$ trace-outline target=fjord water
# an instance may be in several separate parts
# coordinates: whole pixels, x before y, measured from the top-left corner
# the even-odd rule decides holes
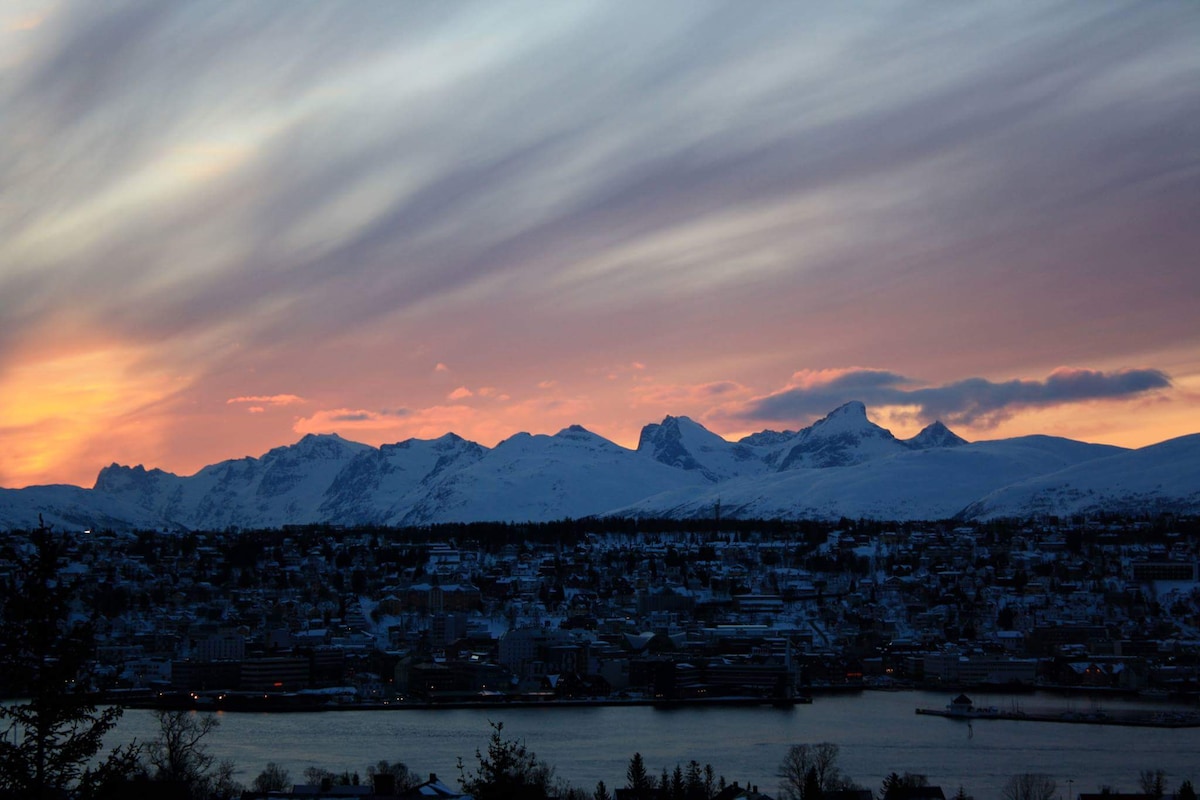
[[[924,773],[950,795],[961,785],[978,800],[998,798],[1010,774],[1041,771],[1057,779],[1062,797],[1107,785],[1134,792],[1141,769],[1165,769],[1172,792],[1185,777],[1200,785],[1200,729],[1170,729],[988,720],[964,721],[915,715],[915,707],[943,707],[950,697],[942,692],[869,692],[858,695],[818,696],[813,704],[785,710],[767,707],[657,709],[649,707],[552,708],[548,707],[457,710],[350,711],[317,713],[226,714],[208,740],[211,754],[236,762],[239,780],[247,785],[270,760],[282,765],[297,782],[306,767],[316,765],[336,772],[357,770],[365,779],[367,765],[383,760],[402,761],[419,774],[434,772],[451,786],[457,782],[459,756],[470,769],[476,749],[486,749],[490,721],[503,721],[505,738],[522,739],[532,751],[555,767],[557,776],[590,791],[602,779],[610,788],[623,786],[628,758],[640,751],[653,775],[692,759],[712,765],[719,775],[776,794],[776,770],[789,744],[828,741],[839,744],[842,769],[858,783],[875,791],[890,771]],[[1040,694],[1007,697],[972,695],[978,704],[1026,708],[1070,708],[1079,712],[1140,706],[1168,710],[1172,707],[1110,699],[1061,698]],[[120,723],[114,741],[153,740],[156,730],[153,711],[129,710]]]

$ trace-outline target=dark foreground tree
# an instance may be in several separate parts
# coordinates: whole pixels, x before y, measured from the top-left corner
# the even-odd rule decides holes
[[[308,766],[303,773],[304,779],[306,784],[313,785],[321,787],[323,791],[327,790],[333,786],[336,778],[336,774],[327,769],[316,766]]]
[[[629,763],[626,776],[627,780],[626,787],[632,792],[632,796],[639,800],[650,797],[654,789],[654,782],[647,772],[643,758],[639,752],[635,752]]]
[[[1007,800],[1054,800],[1056,789],[1056,782],[1047,775],[1039,773],[1023,773],[1011,776],[1002,791],[1002,799]]]
[[[287,770],[282,768],[274,762],[268,762],[265,768],[254,780],[251,785],[252,791],[264,793],[272,791],[281,791],[290,787],[290,776]]]
[[[1160,769],[1145,769],[1140,771],[1139,776],[1139,787],[1143,793],[1157,800],[1163,797],[1166,791],[1166,780],[1167,776],[1164,770]]]
[[[801,792],[802,800],[823,800],[824,793],[821,788],[820,782],[815,767],[810,767],[805,775],[804,781]]]
[[[843,776],[837,764],[839,749],[836,744],[828,742],[792,745],[783,758],[777,775],[780,779],[780,795],[788,800],[815,800],[824,793],[852,787],[852,781]]]
[[[104,762],[88,769],[81,775],[75,796],[76,800],[124,800],[129,797],[130,780],[147,779],[146,767],[142,761],[142,747],[135,742],[121,746],[113,751]]]
[[[884,780],[881,786],[880,797],[886,800],[890,795],[894,795],[897,790],[929,786],[927,776],[917,773],[904,772],[903,775],[892,771]]]
[[[516,797],[525,800],[545,800],[550,796],[553,776],[553,769],[542,761],[521,742],[503,739],[503,722],[490,723],[493,730],[486,754],[476,750],[477,768],[469,774],[459,758],[460,784],[464,792],[477,800],[509,800]]]
[[[147,757],[152,780],[175,783],[191,798],[198,800],[230,797],[240,792],[241,788],[233,778],[234,765],[228,761],[217,762],[207,749],[204,739],[219,726],[218,717],[211,715],[201,715],[191,711],[161,710],[156,712],[160,725],[160,736],[147,746]]]
[[[122,712],[118,707],[99,708],[90,693],[90,666],[95,645],[92,621],[72,615],[73,587],[58,576],[58,559],[63,547],[44,526],[31,536],[32,551],[12,554],[17,567],[0,587],[0,696],[29,699],[0,705],[0,796],[37,799],[60,796],[74,788],[103,747],[103,737],[114,727]],[[109,776],[129,762],[131,752],[136,755],[136,744],[112,752],[104,763],[87,774],[94,776],[101,770]]]
[[[376,765],[367,767],[367,774],[373,782],[377,776],[384,775],[390,776],[394,782],[394,792],[400,793],[416,786],[419,782],[416,777],[402,761],[391,762],[381,759]]]
[[[706,791],[705,786],[703,769],[697,761],[691,759],[687,766],[685,776],[685,796],[686,800],[709,800],[710,795]]]

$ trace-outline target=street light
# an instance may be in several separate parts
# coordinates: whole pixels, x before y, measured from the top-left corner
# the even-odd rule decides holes
[[[1072,800],[1073,794],[1072,792],[1073,788],[1073,779],[1067,779],[1068,787],[1068,796],[1067,800]]]

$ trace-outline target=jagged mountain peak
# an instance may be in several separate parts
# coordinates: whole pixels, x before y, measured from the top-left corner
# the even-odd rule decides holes
[[[261,457],[261,461],[270,461],[282,458],[290,459],[295,457],[324,459],[333,458],[342,458],[354,453],[374,449],[367,445],[348,440],[335,433],[308,433],[293,444],[273,448]]]
[[[484,453],[487,448],[465,439],[453,433],[448,433],[431,441],[432,446],[435,451],[440,453],[471,452]]]
[[[688,417],[678,417],[667,415],[661,423],[643,426],[637,448],[638,453],[666,465],[687,471],[697,471],[713,483],[733,477],[756,474],[765,470],[765,465],[750,446],[739,443],[731,443]]]
[[[581,435],[593,436],[594,434],[583,426],[578,424],[572,424],[556,433],[554,436],[564,438],[575,438]]]
[[[827,414],[825,418],[850,417],[856,417],[866,420],[866,405],[861,401],[853,400],[845,403]]]
[[[648,452],[653,455],[664,447],[687,440],[701,446],[707,446],[717,441],[729,444],[700,424],[685,416],[668,416],[660,423],[651,423],[644,426],[640,434],[637,448],[638,452]]]
[[[326,449],[337,451],[355,451],[370,447],[370,446],[345,438],[335,433],[308,433],[298,441],[295,446],[299,448]]]
[[[966,440],[956,434],[938,420],[922,429],[915,437],[904,441],[910,448],[919,450],[944,447],[955,447],[969,444]]]
[[[744,436],[737,443],[753,447],[775,447],[796,437],[799,432],[795,430],[776,431],[768,429]]]
[[[432,447],[436,450],[443,450],[452,449],[467,444],[472,444],[454,432],[449,432],[434,439],[409,438],[392,444],[385,444],[380,446],[380,451],[385,453],[403,450],[409,450],[415,447],[426,446]]]
[[[848,430],[881,431],[885,432],[890,436],[889,432],[869,420],[867,416],[865,404],[860,401],[850,401],[828,413],[825,417],[813,423],[806,431],[811,431],[811,435],[837,433]]]
[[[574,424],[560,430],[553,435],[519,432],[499,442],[494,449],[501,452],[524,451],[537,453],[548,447],[576,446],[583,445],[589,448],[602,447],[618,448],[617,445],[604,437],[589,430],[581,425]]]
[[[779,462],[778,470],[784,470],[803,467],[823,468],[847,466],[907,449],[887,430],[867,419],[865,405],[860,401],[852,401],[842,405],[797,434],[791,447]]]
[[[330,440],[347,441],[336,432],[324,433],[313,433],[311,432],[304,435],[299,441],[300,443],[307,442],[312,442],[326,440]]]
[[[798,439],[805,440],[836,437],[880,438],[886,440],[896,440],[891,432],[873,422],[867,417],[865,405],[859,401],[851,401],[830,412],[826,416],[799,432]]]
[[[684,415],[666,415],[661,424],[665,426],[670,425],[678,427],[681,426],[692,426],[702,428],[705,427],[688,416]]]
[[[93,489],[99,491],[118,491],[127,489],[154,481],[161,477],[173,476],[172,474],[156,468],[147,470],[144,465],[126,466],[114,462],[99,471]]]
[[[495,449],[498,450],[520,444],[528,443],[534,439],[534,435],[526,431],[520,431],[509,436],[498,442]]]
[[[572,447],[581,447],[590,451],[603,451],[616,450],[625,451],[625,449],[606,438],[578,424],[573,424],[559,431],[551,437],[546,437],[550,442],[568,445]]]
[[[643,426],[639,439],[637,450],[642,451],[655,447],[655,443],[667,440],[678,440],[687,435],[696,436],[702,438],[720,438],[699,423],[686,416],[678,416],[666,415],[661,423],[651,423]]]

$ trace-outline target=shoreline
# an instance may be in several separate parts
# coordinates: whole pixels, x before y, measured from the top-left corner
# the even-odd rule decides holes
[[[317,691],[272,693],[232,691],[105,693],[94,696],[97,703],[137,709],[191,710],[236,713],[270,713],[344,711],[426,711],[505,708],[656,707],[664,710],[681,708],[768,707],[787,709],[812,703],[815,697],[855,694],[938,693],[972,692],[990,696],[1018,697],[1040,692],[1067,697],[1088,697],[1098,700],[1140,700],[1156,704],[1157,708],[1080,711],[1068,709],[1009,710],[970,714],[935,708],[916,708],[916,714],[961,719],[996,719],[1155,727],[1200,727],[1200,709],[1194,696],[1182,692],[1168,698],[1144,696],[1133,690],[1062,686],[1002,687],[882,687],[851,685],[805,686],[800,694],[784,698],[751,695],[691,698],[632,697],[557,698],[547,694],[466,696],[447,696],[421,700],[409,699],[346,702],[343,695]]]
[[[782,709],[811,704],[812,697],[778,698],[739,696],[712,698],[670,699],[664,698],[581,698],[497,697],[493,699],[451,699],[420,701],[337,702],[318,695],[284,694],[252,694],[224,693],[216,696],[184,694],[135,699],[106,697],[104,702],[126,708],[161,710],[189,710],[231,713],[273,713],[363,711],[427,711],[505,708],[539,708],[550,709],[600,707],[651,707],[663,709],[686,708],[767,706]]]

